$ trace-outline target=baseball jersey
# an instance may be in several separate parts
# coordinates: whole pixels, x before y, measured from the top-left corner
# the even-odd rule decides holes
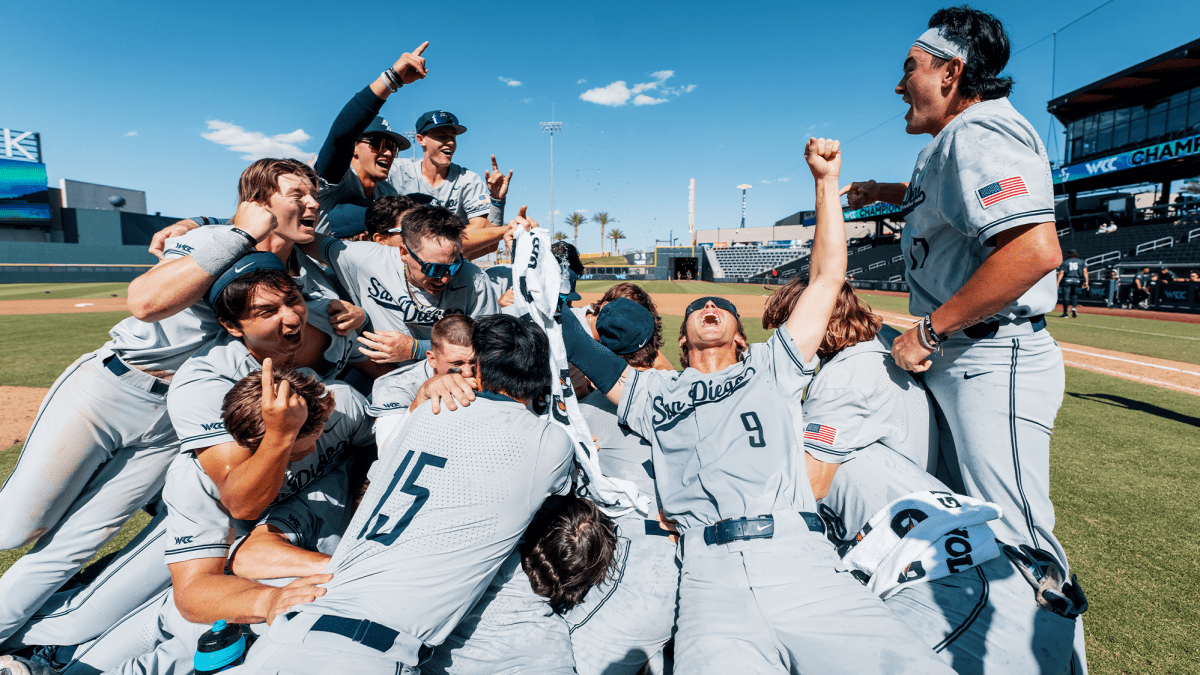
[[[499,309],[494,288],[486,274],[471,262],[465,262],[440,295],[433,295],[407,282],[406,270],[398,248],[385,246],[372,242],[348,242],[327,238],[321,242],[321,254],[342,282],[349,288],[361,307],[366,311],[375,330],[400,331],[416,339],[427,340],[433,324],[448,314],[467,314],[474,318],[497,313]]]
[[[288,542],[297,547],[330,555],[336,550],[352,515],[350,485],[347,465],[343,463],[313,481],[303,489],[269,508],[256,525],[272,525],[279,529]]]
[[[374,197],[366,197],[361,181],[353,167],[349,167],[338,183],[332,183],[321,177],[318,178],[318,193],[317,198],[320,208],[319,221],[315,231],[328,235],[330,228],[329,213],[336,205],[349,204],[369,208],[375,199],[398,194],[394,185],[387,181],[377,182],[374,189]]]
[[[641,492],[655,501],[654,471],[651,456],[651,443],[617,423],[617,406],[599,391],[594,391],[579,401],[581,411],[592,433],[597,439],[599,468],[604,475],[633,482]],[[599,494],[589,494],[590,498],[597,501]]]
[[[507,290],[513,286],[512,271],[511,265],[505,264],[493,265],[485,269],[485,273],[493,284],[495,292],[498,297],[504,294]]]
[[[173,425],[185,451],[202,449],[235,440],[225,431],[222,419],[224,397],[235,384],[251,372],[261,370],[261,364],[248,350],[242,341],[226,332],[221,332],[218,336],[202,347],[179,369],[172,381],[168,394],[168,409]],[[307,330],[315,334],[317,328],[330,339],[324,354],[328,370],[315,374],[323,379],[336,377],[357,351],[353,332],[346,336],[335,335],[318,306],[310,305]],[[362,410],[365,417],[365,401]]]
[[[166,555],[168,564],[199,558],[226,557],[235,537],[247,535],[257,523],[253,520],[234,520],[221,503],[219,490],[203,469],[193,452],[183,452],[178,455],[169,468],[162,496],[168,507],[168,538]],[[353,388],[339,382],[326,385],[335,398],[336,406],[316,444],[316,450],[300,460],[289,464],[281,490],[264,517],[270,519],[275,508],[306,489],[326,473],[342,466],[350,447],[368,445],[371,440],[364,399]],[[308,536],[316,541],[331,535],[327,528]],[[286,520],[285,512],[296,513],[302,506],[278,513]],[[310,506],[309,510],[324,516],[329,510],[321,511]],[[335,499],[347,500],[330,487]],[[297,519],[301,526],[307,519]]]
[[[390,415],[407,414],[410,406],[415,399],[420,386],[434,375],[432,368],[425,359],[395,369],[374,380],[368,411],[371,416],[376,418]]]
[[[1086,262],[1078,258],[1068,258],[1063,261],[1058,270],[1064,273],[1063,281],[1071,280],[1079,282],[1083,281],[1083,271],[1086,266]]]
[[[433,196],[433,205],[445,207],[466,223],[472,218],[480,217],[487,218],[491,207],[490,194],[485,183],[479,175],[451,162],[446,179],[435,189],[424,177],[421,172],[421,160],[406,158],[396,158],[391,167],[388,180],[397,193],[403,195],[418,193]]]
[[[130,317],[117,324],[110,332],[111,340],[104,346],[115,352],[125,363],[149,370],[176,371],[198,349],[222,331],[207,298],[201,298],[192,306],[158,322],[149,323]],[[298,275],[294,277],[306,300],[337,299],[337,294],[316,263],[293,248],[289,269],[298,270]],[[195,229],[181,236],[168,239],[165,245],[164,260],[172,260],[181,258],[209,244],[219,228],[232,229],[227,224]]]
[[[860,449],[880,444],[923,466],[938,443],[936,421],[925,389],[912,374],[896,365],[890,354],[892,341],[900,333],[890,326],[884,326],[874,338],[844,349],[822,365],[807,387],[804,403],[804,449],[816,459],[829,463],[844,462]]]
[[[574,453],[569,435],[547,419],[539,419],[520,402],[485,391],[469,406],[433,414],[427,402],[414,413],[371,471],[372,482],[326,571],[334,575],[324,596],[296,608],[303,612],[367,619],[413,636],[432,646],[441,643],[485,591],[494,575],[515,547],[547,495],[567,491]]]
[[[919,154],[903,204],[902,252],[906,261],[906,280],[910,289],[909,313],[920,317],[937,309],[959,290],[994,249],[990,244],[998,233],[1020,226],[1054,221],[1053,191],[1048,159],[1042,142],[1033,128],[1005,98],[975,103],[949,123]],[[994,317],[1005,319],[1034,316],[1053,310],[1057,298],[1053,271]]]
[[[902,456],[882,446],[875,446],[861,450],[840,464],[826,496],[819,501],[819,513],[829,526],[828,535],[838,543],[845,541],[860,531],[874,515],[897,499],[914,493],[926,491],[951,491],[943,483]]]
[[[802,394],[818,362],[816,358],[806,361],[784,326],[764,343],[751,345],[743,361],[708,375],[690,367],[681,373],[656,370],[634,371],[631,379],[625,384],[618,410],[619,422],[652,443],[656,487],[666,515],[677,520],[681,530],[706,526],[727,518],[752,517],[784,511],[816,511],[816,506],[807,476],[800,435],[803,429]]]

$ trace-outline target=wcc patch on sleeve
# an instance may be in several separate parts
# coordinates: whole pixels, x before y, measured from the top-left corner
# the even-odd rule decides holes
[[[977,190],[977,194],[981,201],[982,205],[985,209],[995,204],[1010,198],[1026,195],[1030,194],[1021,176],[1014,176],[983,186]]]
[[[837,428],[815,423],[811,423],[806,426],[804,434],[804,439],[818,442],[829,446],[833,446],[837,435]]]

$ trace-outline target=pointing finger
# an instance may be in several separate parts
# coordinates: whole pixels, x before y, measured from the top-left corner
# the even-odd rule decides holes
[[[856,183],[851,183],[839,190],[838,196],[842,196],[846,194],[855,188]]]
[[[429,41],[425,41],[411,53],[415,56],[420,56],[423,52],[429,45]]]
[[[264,402],[272,402],[275,397],[273,370],[273,364],[271,358],[266,358],[263,363],[262,376],[262,386]]]
[[[522,218],[526,218],[527,205],[522,205],[519,210],[519,217]]]
[[[492,171],[498,173],[499,171],[497,162],[496,157],[493,153],[491,156]]]

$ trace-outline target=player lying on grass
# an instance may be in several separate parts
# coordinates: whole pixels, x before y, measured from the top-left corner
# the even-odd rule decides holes
[[[664,672],[663,648],[674,632],[679,574],[676,545],[658,524],[656,511],[643,513],[633,510],[613,518],[618,538],[617,564],[609,580],[590,591],[581,604],[567,613],[576,670],[581,675],[635,675],[650,662],[652,672]],[[661,322],[648,295],[634,284],[619,284],[604,295],[606,299],[593,315],[592,328],[599,342],[639,372],[658,367],[661,359]],[[658,502],[651,465],[651,444],[618,423],[617,408],[602,392],[594,391],[580,400],[580,410],[596,440],[600,470],[604,475],[633,482],[656,510]],[[599,492],[591,497],[608,508],[618,505],[603,502]]]
[[[675,654],[676,672],[697,673],[853,672],[946,673],[953,672],[873,595],[847,573],[825,533],[805,470],[801,394],[818,364],[816,356],[845,277],[846,245],[837,182],[841,159],[837,141],[809,139],[804,153],[815,181],[817,219],[808,290],[797,299],[787,322],[764,344],[749,348],[735,306],[722,298],[700,298],[686,309],[680,341],[685,372],[638,371],[592,340],[569,311],[561,316],[570,359],[618,408],[619,421],[652,443],[656,487],[666,516],[680,523],[682,562]]]
[[[0,549],[17,548],[38,538],[38,544],[0,577],[0,644],[7,640],[146,503],[158,492],[179,442],[167,413],[165,398],[170,380],[188,357],[222,330],[204,294],[219,276],[256,245],[287,260],[291,274],[309,298],[324,298],[333,309],[333,324],[345,332],[356,323],[315,265],[291,249],[294,242],[304,238],[307,221],[315,216],[315,201],[311,201],[311,169],[294,160],[260,160],[246,169],[240,177],[238,225],[249,233],[248,238],[225,226],[205,228],[171,241],[163,262],[131,285],[130,311],[135,314],[110,330],[111,340],[100,349],[79,359],[61,375],[44,400],[22,450],[16,469],[0,491]],[[131,594],[129,606],[104,608],[123,615],[142,602]],[[79,634],[42,637],[52,643],[68,641]],[[156,584],[146,578],[151,594]]]
[[[499,312],[494,290],[486,274],[462,256],[463,223],[446,208],[425,206],[410,209],[396,197],[385,197],[376,201],[368,211],[368,220],[381,219],[392,221],[392,229],[399,228],[403,245],[396,247],[381,247],[371,242],[344,242],[320,234],[302,250],[333,269],[339,280],[363,302],[373,327],[360,338],[362,353],[379,363],[408,363],[423,357],[428,348],[429,332],[435,321],[449,314],[467,314],[475,318]]]
[[[487,589],[489,583],[513,550],[547,496],[568,490],[573,459],[572,441],[565,431],[528,411],[527,404],[549,385],[549,344],[543,331],[509,316],[490,316],[477,321],[472,337],[480,389],[472,405],[434,415],[424,404],[412,415],[372,470],[372,484],[326,571],[334,574],[323,596],[276,620],[268,634],[252,647],[244,672],[328,672],[329,668],[358,672],[412,673],[429,654],[429,648],[441,644]]]
[[[889,350],[898,332],[884,325],[845,283],[818,353],[823,365],[804,391],[805,448],[809,479],[829,536],[855,574],[960,675],[994,673],[1066,673],[1071,661],[1075,616],[1087,606],[1075,583],[1063,584],[1065,572],[1048,553],[1012,549],[1013,559],[1003,555],[987,522],[999,517],[999,507],[958,494],[930,474],[937,464],[938,436],[932,404],[917,378],[895,365]],[[805,292],[805,282],[795,279],[771,297],[764,308],[763,327],[770,330],[786,323],[795,300]],[[1045,600],[1056,594],[1064,599],[1057,605]]]
[[[225,397],[237,382],[251,372],[261,369],[269,358],[278,368],[309,368],[329,382],[341,372],[355,349],[352,340],[332,334],[319,311],[310,311],[299,289],[271,254],[259,253],[247,257],[219,279],[210,294],[218,319],[227,330],[196,353],[175,376],[168,399],[172,422],[181,439],[181,451],[192,453],[219,490],[222,503],[234,519],[254,520],[274,501],[303,488],[305,484],[353,454],[353,447],[370,447],[373,443],[363,397],[355,392],[339,396],[346,410],[355,412],[340,431],[345,442],[326,444],[316,453],[298,463],[291,460],[291,439],[269,435],[255,452],[237,442],[222,424]]]

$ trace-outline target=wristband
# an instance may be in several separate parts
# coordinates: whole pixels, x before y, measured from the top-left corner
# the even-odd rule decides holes
[[[392,67],[389,67],[380,74],[385,80],[388,86],[389,90],[393,93],[397,92],[404,84]]]
[[[252,235],[245,231],[239,228],[235,227],[231,229],[231,231],[246,238],[252,248],[256,247],[258,243],[256,239]]]
[[[425,357],[426,352],[432,350],[432,345],[431,340],[416,340],[415,343],[417,352],[417,356],[413,358],[418,360],[426,358]]]
[[[491,202],[493,205],[502,207],[505,203],[505,199],[498,199],[493,197],[492,199],[491,197]]]
[[[253,246],[248,246],[245,238],[250,236],[243,232],[236,233],[232,230],[215,231],[213,241],[209,244],[191,252],[190,256],[205,272],[214,277],[218,277],[250,250],[253,250]]]
[[[935,346],[940,346],[942,339],[934,330],[932,326],[931,315],[926,315],[923,320],[923,324],[928,333],[928,337],[930,338],[930,342]]]

